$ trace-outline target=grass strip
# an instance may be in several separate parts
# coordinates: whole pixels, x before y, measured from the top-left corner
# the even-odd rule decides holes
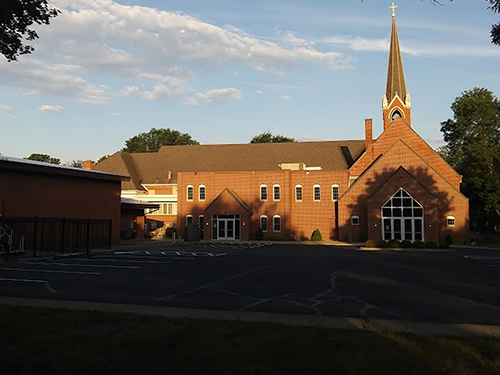
[[[277,323],[225,321],[140,315],[121,313],[9,306],[0,306],[0,373],[5,374],[114,374],[232,374],[409,374],[500,374],[500,338],[488,337],[461,337],[427,336],[405,333],[376,332],[365,330],[348,330],[286,325]]]

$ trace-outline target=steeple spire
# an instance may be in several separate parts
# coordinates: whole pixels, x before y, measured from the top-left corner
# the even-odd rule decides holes
[[[403,66],[395,17],[395,9],[398,7],[393,4],[388,8],[392,9],[392,26],[390,46],[388,68],[386,92],[383,103],[384,121],[384,130],[396,117],[402,117],[410,126],[410,110],[411,106],[410,97],[406,90]]]

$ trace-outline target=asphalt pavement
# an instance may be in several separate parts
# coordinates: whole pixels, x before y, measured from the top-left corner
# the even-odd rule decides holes
[[[343,328],[358,327],[404,331],[464,334],[477,333],[500,334],[500,252],[484,249],[462,248],[445,251],[361,251],[354,247],[335,245],[313,245],[257,242],[253,243],[210,243],[173,245],[159,242],[116,247],[113,252],[86,257],[73,257],[58,259],[30,259],[0,263],[0,303],[7,303],[148,313],[176,316],[206,317],[219,319],[270,320],[293,324],[309,324]]]

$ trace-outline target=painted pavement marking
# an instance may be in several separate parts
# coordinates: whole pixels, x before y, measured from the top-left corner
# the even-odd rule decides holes
[[[71,262],[65,263],[47,262],[27,261],[22,261],[21,264],[31,264],[36,265],[38,264],[43,265],[68,266],[84,267],[103,268],[124,269],[140,269],[140,267],[138,266],[126,266],[104,265],[89,264],[69,263]]]
[[[0,270],[12,271],[23,272],[29,272],[50,273],[69,274],[88,275],[101,275],[101,273],[97,272],[72,271],[53,270],[41,269],[19,268],[18,268],[1,267]]]
[[[14,282],[33,283],[44,284],[44,286],[47,290],[53,294],[59,294],[56,290],[52,288],[48,282],[49,281],[44,280],[28,279],[24,279],[6,278],[0,278],[0,281]]]

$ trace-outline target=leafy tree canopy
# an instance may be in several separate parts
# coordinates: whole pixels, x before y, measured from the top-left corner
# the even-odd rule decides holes
[[[75,168],[83,168],[83,161],[81,160],[73,160],[70,162],[65,164],[65,166],[67,166]]]
[[[110,155],[104,155],[102,156],[98,159],[98,160],[96,164],[97,164],[108,158]]]
[[[48,163],[60,165],[60,159],[58,158],[54,158],[49,155],[45,154],[41,154],[33,153],[28,157],[24,159],[30,160]]]
[[[49,8],[48,4],[48,0],[0,0],[0,53],[4,55],[8,61],[15,61],[19,55],[27,54],[31,53],[34,49],[31,45],[25,44],[25,41],[31,41],[38,38],[38,34],[30,26],[35,23],[38,24],[49,24],[51,18],[57,16],[60,11],[54,8]]]
[[[251,139],[250,143],[280,143],[291,142],[295,142],[297,141],[293,138],[288,137],[281,135],[276,135],[278,134],[273,135],[269,130],[265,132],[255,136]]]
[[[481,230],[493,230],[500,222],[500,102],[491,91],[484,88],[476,88],[463,92],[454,102],[451,107],[455,117],[441,123],[441,127],[446,145],[440,152],[446,159],[463,177],[462,188],[465,195],[469,198],[471,211],[471,221]]]
[[[157,152],[162,146],[173,145],[199,145],[197,141],[192,139],[190,135],[186,133],[181,133],[176,130],[172,130],[168,128],[164,129],[160,129],[152,128],[148,133],[141,133],[127,140],[124,148],[120,151],[132,153],[140,153]]]

